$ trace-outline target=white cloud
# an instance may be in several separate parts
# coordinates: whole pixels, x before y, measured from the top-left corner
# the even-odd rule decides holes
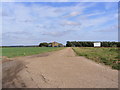
[[[66,17],[71,17],[76,16],[82,13],[78,12],[74,12],[76,11],[72,12],[68,15],[64,16],[64,17],[68,18]]]
[[[88,14],[84,14],[77,18],[76,17],[76,22],[78,19],[80,23],[81,21],[81,27],[84,28],[85,26],[85,28],[89,27],[94,28],[92,27],[102,28],[100,26],[105,24],[108,23],[113,22],[113,20],[116,24],[118,20],[117,17],[118,14],[116,13],[109,13],[111,12],[107,13],[109,12],[103,12],[98,11],[94,12],[92,14],[92,12]],[[94,17],[95,16],[97,17]]]
[[[65,26],[66,25],[73,25],[74,26],[81,25],[81,23],[77,22],[70,21],[66,20],[67,21],[62,21],[61,25]]]
[[[65,36],[65,35],[70,33],[70,31],[55,31],[51,32],[45,32],[41,35],[45,35],[55,37],[60,37]]]
[[[92,12],[89,14],[85,14],[84,17],[96,16],[100,15],[105,14],[105,12],[95,11],[96,12]]]
[[[101,30],[97,30],[94,32],[118,32],[118,26],[116,25],[112,25],[114,26],[110,26]]]

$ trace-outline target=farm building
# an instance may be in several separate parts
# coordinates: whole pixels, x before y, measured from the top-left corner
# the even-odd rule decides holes
[[[39,47],[63,47],[65,46],[60,43],[54,42],[49,43],[45,42],[42,43],[41,44],[40,42]]]
[[[94,47],[101,47],[101,42],[94,42]]]
[[[59,43],[55,42],[52,42],[52,47],[58,47]]]
[[[60,43],[54,42],[50,43],[52,44],[52,47],[63,47],[65,46]]]

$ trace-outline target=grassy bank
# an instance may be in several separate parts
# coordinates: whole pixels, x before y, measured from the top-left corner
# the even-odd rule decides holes
[[[8,48],[2,48],[2,56],[6,56],[10,58],[20,56],[25,56],[37,54],[48,52],[62,49],[65,47],[10,47]]]
[[[73,47],[73,50],[78,54],[76,55],[83,56],[87,57],[87,58],[95,61],[99,63],[103,63],[103,64],[111,66],[113,69],[117,69],[120,70],[120,62],[118,65],[118,59],[120,59],[120,56],[118,56],[118,48],[112,47],[114,48],[101,48],[87,47]]]

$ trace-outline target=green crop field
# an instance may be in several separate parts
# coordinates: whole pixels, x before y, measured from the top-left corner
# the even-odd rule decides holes
[[[101,48],[87,47],[73,47],[73,50],[78,54],[76,55],[83,56],[87,57],[87,58],[95,61],[99,63],[103,63],[103,64],[111,66],[113,69],[118,69],[119,71],[120,67],[120,65],[119,61],[120,63],[119,59],[120,61],[120,56],[118,54],[118,50],[119,52],[118,48],[113,47],[109,48]]]
[[[65,47],[6,47],[8,48],[0,48],[1,49],[2,49],[2,56],[6,56],[10,58],[20,56],[25,56],[37,54],[48,52],[62,49]]]

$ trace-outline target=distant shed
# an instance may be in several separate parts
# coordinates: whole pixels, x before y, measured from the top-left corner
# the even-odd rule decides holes
[[[101,42],[94,42],[94,47],[101,47]]]
[[[52,42],[52,47],[58,47],[59,45],[60,44],[56,42]]]

